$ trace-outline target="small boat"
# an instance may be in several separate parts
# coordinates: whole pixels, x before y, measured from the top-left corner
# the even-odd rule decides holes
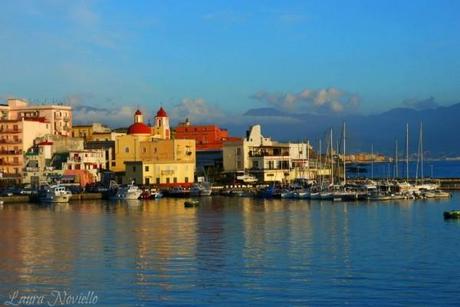
[[[42,191],[40,196],[39,199],[41,203],[67,203],[69,202],[72,195],[73,194],[69,191],[63,186],[59,184],[47,187],[43,190]]]
[[[443,213],[444,219],[460,219],[460,210],[454,210],[450,211],[446,211]]]
[[[380,193],[376,192],[378,193],[372,193],[368,196],[368,200],[375,201],[383,201],[392,200],[392,196],[384,193]]]
[[[150,195],[150,199],[158,199],[162,197],[164,195],[161,192],[157,191],[151,191]]]
[[[149,199],[151,198],[151,194],[150,191],[146,190],[142,191],[142,192],[139,198],[140,199],[144,200]]]
[[[197,200],[186,200],[184,203],[184,207],[188,208],[195,207],[199,206],[199,201]]]
[[[436,190],[432,191],[427,191],[424,193],[424,197],[427,198],[447,198],[451,197],[451,195],[450,193],[439,190]]]

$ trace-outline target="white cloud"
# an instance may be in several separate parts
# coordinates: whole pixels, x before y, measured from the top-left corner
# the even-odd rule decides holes
[[[211,105],[207,103],[205,99],[201,98],[183,98],[180,103],[176,104],[173,108],[170,113],[173,120],[182,121],[188,118],[193,122],[214,122],[218,119],[222,119],[224,116],[224,112],[220,108]]]
[[[120,126],[127,126],[132,123],[134,113],[136,108],[133,106],[124,106],[118,107],[112,103],[112,108],[107,108],[97,107],[100,102],[91,94],[79,94],[68,96],[65,100],[65,104],[72,106],[73,114],[73,124],[90,124],[96,122],[102,123],[114,128]],[[105,105],[111,101],[106,101]]]
[[[265,91],[260,91],[250,97],[257,100],[285,111],[294,112],[298,111],[305,112],[326,113],[330,112],[335,113],[351,112],[356,110],[359,106],[360,99],[358,95],[349,93],[345,91],[336,88],[310,89],[306,88],[298,93],[272,93]]]
[[[405,99],[402,104],[407,107],[412,108],[418,110],[428,109],[432,109],[438,107],[439,107],[439,105],[435,100],[435,98],[431,96],[432,97],[424,98],[425,99],[413,98]]]

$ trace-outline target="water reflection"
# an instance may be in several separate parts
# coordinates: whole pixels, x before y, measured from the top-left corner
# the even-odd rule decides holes
[[[436,289],[438,304],[448,292],[459,286],[459,273],[448,266],[457,255],[459,250],[440,241],[456,240],[460,232],[457,221],[442,221],[442,210],[453,209],[457,195],[454,199],[434,202],[403,201],[383,203],[340,203],[215,197],[202,199],[199,208],[184,208],[183,200],[167,199],[134,203],[93,201],[46,207],[30,205],[5,205],[0,211],[0,299],[6,297],[11,289],[19,288],[34,294],[54,289],[95,290],[105,305],[119,303],[130,305],[139,303],[166,302],[174,304],[224,302],[231,304],[258,300],[265,303],[317,304],[344,300],[351,302],[357,298],[388,298],[387,303],[393,303],[394,292],[417,284],[420,290],[400,292],[399,299],[416,304],[427,288]]]

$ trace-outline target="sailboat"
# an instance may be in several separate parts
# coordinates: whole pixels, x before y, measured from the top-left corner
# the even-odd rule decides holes
[[[425,183],[424,180],[424,160],[423,137],[423,124],[424,123],[420,122],[419,139],[417,160],[416,173],[416,183],[415,187],[418,193],[422,193],[422,194],[427,191],[432,191],[437,190],[439,189],[439,185],[432,183]],[[419,168],[419,163],[420,165],[420,183],[418,182]],[[430,196],[436,196],[430,194]],[[442,194],[437,194],[440,195]]]

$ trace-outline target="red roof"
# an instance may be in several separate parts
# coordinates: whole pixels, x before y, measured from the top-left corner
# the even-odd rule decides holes
[[[167,113],[165,111],[161,106],[159,110],[160,111],[158,111],[156,116],[159,117],[168,117]]]
[[[127,135],[128,134],[151,134],[151,128],[143,123],[133,123],[128,129]]]
[[[138,109],[135,113],[135,115],[142,115],[142,112]]]

